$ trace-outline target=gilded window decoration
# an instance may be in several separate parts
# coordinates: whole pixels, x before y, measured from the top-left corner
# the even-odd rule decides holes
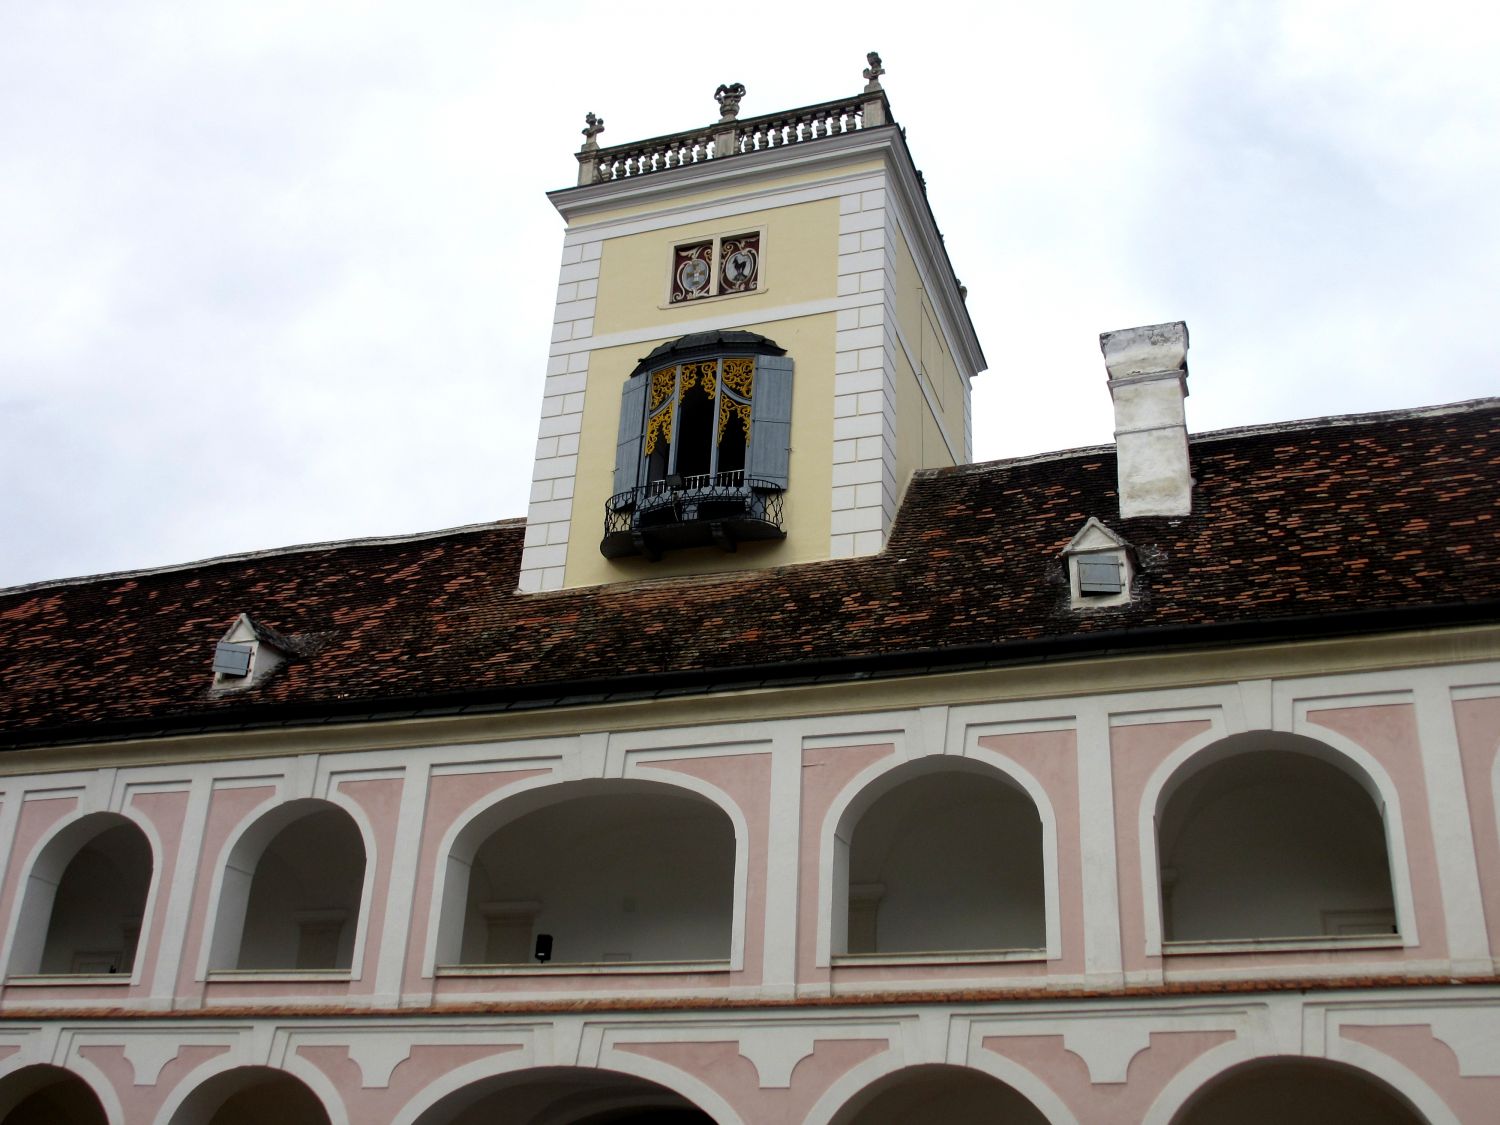
[[[717,432],[717,439],[722,446],[726,427],[730,418],[737,416],[741,424],[744,442],[748,445],[750,438],[751,414],[750,399],[754,369],[754,358],[728,358],[721,362],[721,381],[727,393],[720,396]]]
[[[725,485],[743,476],[751,423],[751,396],[755,361],[752,356],[690,362],[663,368],[652,373],[644,438],[648,483],[675,478],[701,478]],[[730,427],[730,419],[738,419],[739,425]]]
[[[669,301],[673,303],[682,303],[714,296],[755,291],[759,288],[761,257],[761,233],[757,231],[682,244],[674,246]]]

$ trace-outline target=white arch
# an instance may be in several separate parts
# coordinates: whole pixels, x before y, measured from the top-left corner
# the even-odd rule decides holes
[[[669,1065],[633,1053],[609,1050],[610,1065],[592,1066],[573,1065],[553,1066],[539,1065],[532,1061],[530,1051],[520,1050],[479,1059],[446,1073],[413,1096],[390,1120],[392,1125],[414,1125],[421,1116],[436,1107],[443,1099],[464,1088],[494,1077],[521,1074],[526,1071],[560,1071],[613,1072],[653,1082],[686,1099],[721,1125],[743,1125],[743,1121],[724,1098],[697,1078]]]
[[[351,965],[351,979],[358,979],[371,905],[376,853],[373,829],[362,809],[345,795],[336,793],[326,797],[308,796],[288,798],[279,791],[247,811],[227,837],[215,862],[213,879],[206,907],[204,937],[197,961],[196,980],[204,980],[212,969],[234,967],[243,935],[244,919],[255,871],[266,849],[282,830],[316,810],[313,805],[335,808],[349,815],[360,836],[365,860]]]
[[[56,890],[69,864],[95,837],[124,821],[142,832],[151,855],[151,872],[142,912],[142,928],[137,941],[137,954],[130,976],[131,986],[139,985],[145,958],[139,955],[155,937],[148,932],[162,885],[163,843],[154,823],[132,804],[119,808],[78,808],[56,824],[41,838],[23,860],[17,879],[17,896],[6,933],[4,960],[7,974],[38,972],[46,942]],[[96,829],[88,826],[90,821],[103,822]]]
[[[1289,1061],[1340,1063],[1401,1094],[1429,1125],[1463,1125],[1441,1099],[1420,1079],[1393,1058],[1370,1048],[1340,1039],[1338,1057],[1288,1054],[1256,1055],[1242,1038],[1237,1038],[1201,1054],[1175,1075],[1165,1086],[1142,1117],[1142,1125],[1170,1125],[1191,1100],[1217,1079],[1232,1071],[1256,1064]]]
[[[1398,1060],[1369,1046],[1340,1037],[1330,1057],[1368,1074],[1401,1094],[1421,1116],[1425,1117],[1428,1125],[1463,1125],[1455,1114],[1428,1084]]]
[[[735,845],[730,961],[731,970],[743,969],[746,899],[748,877],[749,827],[742,809],[726,792],[702,779],[663,769],[660,776],[617,778],[560,778],[551,774],[522,782],[476,800],[451,821],[440,839],[432,887],[421,974],[432,977],[438,965],[458,963],[467,901],[469,873],[478,847],[497,831],[525,815],[576,796],[608,795],[621,788],[647,786],[684,789],[706,799],[729,818]],[[548,793],[558,789],[570,790],[562,794]]]
[[[733,905],[730,940],[730,969],[737,972],[744,968],[745,935],[748,922],[746,914],[751,840],[747,818],[738,802],[718,786],[695,776],[649,762],[641,762],[638,767],[651,770],[651,777],[640,776],[640,769],[634,771],[639,780],[672,784],[695,793],[719,807],[730,819],[735,843],[735,858],[733,874]],[[766,840],[768,852],[770,843]]]
[[[942,771],[945,765],[961,769],[964,762],[983,766],[1029,797],[1038,814],[1042,830],[1043,880],[1046,958],[1054,961],[1062,956],[1057,816],[1045,789],[1029,771],[1007,755],[978,745],[969,747],[964,755],[949,755],[936,750],[911,757],[892,755],[881,758],[854,776],[834,798],[821,825],[818,859],[818,905],[815,964],[824,968],[831,964],[839,926],[847,924],[848,853],[854,828],[861,816],[877,799],[915,777]],[[890,778],[898,770],[907,773],[908,777]],[[843,920],[836,906],[841,902],[845,908]]]
[[[1486,826],[1493,837],[1500,841],[1500,739],[1492,750],[1492,760],[1490,772],[1490,779],[1492,802],[1492,814],[1491,823]]]
[[[19,1052],[0,1063],[0,1089],[8,1079],[22,1071],[30,1069],[59,1072],[77,1079],[98,1099],[107,1121],[114,1125],[125,1125],[126,1118],[116,1090],[108,1078],[96,1065],[81,1057],[71,1058],[66,1066],[25,1056],[25,1052]],[[18,1102],[36,1090],[26,1090],[15,1099],[0,1091],[0,1121],[5,1118]]]
[[[1287,749],[1326,761],[1361,785],[1370,795],[1382,817],[1399,933],[1404,946],[1418,945],[1418,932],[1398,789],[1384,769],[1367,750],[1341,735],[1318,728],[1317,736],[1300,731],[1247,730],[1227,735],[1215,728],[1187,740],[1156,767],[1143,788],[1137,813],[1145,955],[1161,956],[1163,945],[1163,926],[1158,826],[1161,814],[1172,794],[1192,776],[1227,758],[1257,751],[1257,747],[1247,744],[1261,738],[1271,743],[1269,749]]]
[[[934,1066],[975,1070],[1001,1082],[1023,1097],[1053,1125],[1078,1125],[1077,1118],[1051,1087],[1019,1063],[990,1051],[971,1051],[967,1063],[958,1064],[937,1060],[905,1061],[895,1049],[883,1052],[859,1064],[836,1080],[810,1108],[803,1125],[827,1125],[857,1097],[872,1086],[902,1071]]]
[[[363,806],[334,785],[325,799],[341,808],[351,816],[361,836],[365,854],[365,862],[354,939],[351,952],[350,980],[362,980],[366,946],[370,939],[369,921],[373,908],[377,872],[384,857],[380,854],[377,834]]]
[[[236,1070],[258,1070],[284,1073],[302,1082],[320,1102],[331,1125],[350,1125],[346,1109],[334,1083],[319,1068],[290,1049],[279,1066],[246,1059],[242,1049],[236,1049],[206,1061],[185,1075],[163,1102],[157,1113],[154,1125],[199,1125],[197,1121],[175,1120],[185,1103],[207,1083],[218,1076]]]

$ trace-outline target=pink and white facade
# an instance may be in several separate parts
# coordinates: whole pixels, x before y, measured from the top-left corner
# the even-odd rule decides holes
[[[229,1079],[290,1075],[310,1090],[331,1122],[463,1122],[474,1094],[504,1106],[544,1082],[562,1083],[588,1115],[671,1091],[718,1122],[860,1121],[859,1106],[909,1075],[961,1101],[989,1093],[948,1075],[988,1076],[1029,1107],[1021,1120],[1172,1122],[1213,1079],[1257,1059],[1296,1060],[1370,1080],[1431,1123],[1484,1121],[1500,1084],[1493,950],[1500,947],[1500,664],[1447,662],[1431,641],[1392,645],[1405,667],[1371,670],[1368,644],[1352,641],[1319,651],[1326,675],[1276,675],[1276,666],[1304,662],[1295,648],[1240,655],[1225,683],[1193,685],[1197,662],[1177,657],[1134,671],[1077,669],[1078,678],[1151,680],[1036,699],[1028,671],[972,673],[902,687],[721,699],[724,721],[694,719],[695,704],[654,706],[648,726],[628,712],[547,717],[582,733],[420,727],[238,737],[215,746],[119,747],[116,765],[7,776],[0,811],[4,928],[0,1099],[51,1067],[87,1084],[112,1122],[197,1122],[195,1095]],[[1312,887],[1282,887],[1286,912],[1318,908],[1355,925],[1293,940],[1242,936],[1234,899],[1266,894],[1236,856],[1318,842],[1258,839],[1242,824],[1228,848],[1213,836],[1229,790],[1267,784],[1249,764],[1281,752],[1319,766],[1275,796],[1322,803],[1331,828],[1346,841],[1376,822],[1390,889],[1366,886],[1359,854],[1333,856]],[[65,960],[109,947],[133,908],[108,896],[135,873],[87,870],[91,843],[107,832],[137,835],[148,863],[134,960],[110,973],[40,972],[39,949]],[[1172,941],[1164,882],[1184,892],[1191,872],[1164,862],[1162,825],[1183,820],[1210,878],[1252,880],[1192,909],[1193,939]],[[555,936],[556,961],[489,965],[484,949],[518,916]],[[296,969],[298,951],[334,922],[337,968]],[[970,951],[966,925],[1033,935],[1008,950]],[[874,896],[888,950],[853,935]],[[278,951],[271,915],[301,929]],[[300,830],[303,846],[280,855],[277,840]],[[492,842],[522,861],[485,863]],[[1177,816],[1172,800],[1185,792],[1198,805]]]

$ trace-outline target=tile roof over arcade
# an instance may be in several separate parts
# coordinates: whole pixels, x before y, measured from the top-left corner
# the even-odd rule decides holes
[[[1124,649],[1500,621],[1500,399],[1427,410],[1360,416],[1204,435],[1193,438],[1194,511],[1183,518],[1118,519],[1112,447],[920,473],[910,484],[886,551],[876,556],[727,574],[626,583],[545,594],[515,594],[524,523],[509,521],[405,539],[311,546],[153,571],[42,584],[0,592],[0,746],[118,737],[144,732],[578,702],[636,692],[708,690],[757,682],[870,675]],[[1061,550],[1091,515],[1123,535],[1138,553],[1138,597],[1129,605],[1080,613],[1070,608]],[[253,688],[227,696],[211,690],[213,644],[241,611],[295,640],[299,655]]]

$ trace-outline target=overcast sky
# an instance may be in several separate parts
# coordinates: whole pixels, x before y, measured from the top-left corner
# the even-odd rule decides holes
[[[892,110],[907,132],[991,366],[975,387],[975,457],[989,459],[1110,441],[1111,414],[1096,337],[1101,331],[1182,318],[1191,329],[1189,424],[1193,430],[1452,401],[1492,394],[1500,383],[1500,15],[1476,3],[1271,3],[701,4],[668,8],[621,3],[361,2],[0,0],[0,586],[305,542],[408,532],[524,515],[563,226],[543,193],[573,183],[584,112],[605,116],[607,145],[708,124],[717,83],[745,82],[744,117],[856,93],[866,50],[882,52]]]

